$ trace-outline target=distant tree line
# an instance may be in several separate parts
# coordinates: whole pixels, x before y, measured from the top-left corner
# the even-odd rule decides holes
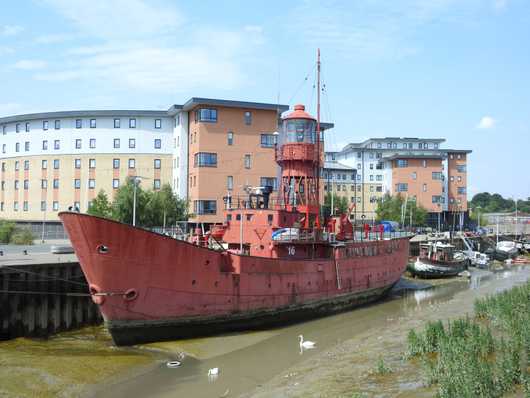
[[[35,237],[30,229],[22,227],[17,227],[15,223],[8,221],[4,220],[0,220],[0,243],[5,244],[16,244],[33,245]]]
[[[475,195],[469,203],[469,209],[475,210],[480,205],[480,213],[512,212],[515,212],[515,200],[509,198],[505,198],[501,195],[497,193],[491,194],[488,192],[483,192]],[[521,199],[517,200],[517,209],[521,212],[530,213],[530,196],[525,200]]]
[[[188,218],[188,205],[186,201],[178,198],[169,184],[164,184],[159,191],[141,189],[140,183],[137,183],[136,192],[136,225],[144,227],[165,226],[173,225],[178,221],[186,221]],[[116,193],[112,202],[108,198],[107,194],[101,189],[98,194],[94,199],[88,211],[89,214],[111,219],[125,223],[132,224],[133,210],[134,183],[133,179],[128,179],[126,183],[119,188]]]

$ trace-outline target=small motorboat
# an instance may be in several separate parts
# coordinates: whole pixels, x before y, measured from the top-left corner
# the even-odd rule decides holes
[[[516,243],[512,241],[501,241],[497,243],[497,244],[493,254],[494,259],[500,261],[504,261],[508,259],[512,259],[516,257],[519,253]]]
[[[420,245],[420,254],[415,262],[409,266],[409,271],[412,275],[424,278],[438,278],[456,276],[461,272],[466,269],[469,262],[468,258],[460,252],[455,252],[455,246],[437,241]]]

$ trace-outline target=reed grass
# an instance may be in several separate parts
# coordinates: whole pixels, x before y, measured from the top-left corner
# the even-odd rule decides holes
[[[429,322],[421,333],[410,329],[407,339],[407,358],[417,357],[421,359],[425,373],[427,384],[439,386],[437,394],[439,398],[500,397],[520,386],[527,396],[530,397],[530,377],[528,372],[530,365],[530,283],[475,301],[475,318],[462,318],[444,323],[441,321]]]

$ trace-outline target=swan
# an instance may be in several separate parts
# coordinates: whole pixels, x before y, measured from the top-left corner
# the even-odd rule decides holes
[[[208,376],[217,376],[219,372],[219,368],[216,367],[214,368],[209,369],[208,374]]]
[[[301,348],[310,349],[315,347],[316,343],[311,341],[304,341],[303,339],[303,335],[300,335],[298,336],[300,340],[299,344]]]

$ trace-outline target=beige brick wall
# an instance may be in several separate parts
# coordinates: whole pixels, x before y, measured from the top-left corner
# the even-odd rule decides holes
[[[142,182],[142,188],[153,189],[154,179],[159,179],[162,185],[166,183],[171,183],[171,155],[135,154],[92,154],[88,155],[72,155],[20,157],[0,160],[5,170],[0,172],[0,180],[3,184],[3,190],[0,190],[0,201],[4,205],[0,211],[0,218],[18,221],[39,220],[58,220],[57,212],[65,210],[75,202],[79,202],[81,211],[86,211],[88,202],[94,198],[102,188],[111,199],[115,190],[113,188],[113,179],[119,179],[121,185],[125,180],[127,176],[136,175],[148,178]],[[120,170],[113,168],[113,159],[120,159]],[[161,159],[161,166],[159,170],[154,168],[154,159]],[[135,169],[129,169],[128,163],[129,159],[135,159]],[[88,188],[88,179],[95,179],[95,185],[93,189]],[[81,168],[75,168],[75,159],[81,159]],[[46,211],[41,211],[41,201],[46,201]],[[89,168],[90,159],[95,159],[95,168]],[[75,179],[80,179],[80,189],[75,188]],[[47,160],[47,169],[42,169],[42,160]],[[59,169],[54,169],[54,160],[59,160]],[[58,211],[53,211],[53,202],[58,202]],[[47,189],[42,188],[42,180],[47,180]],[[54,188],[54,178],[60,182],[58,188]],[[14,211],[14,202],[18,202],[18,211]],[[25,161],[29,161],[29,169],[25,170]],[[17,161],[19,162],[18,172],[14,167]],[[24,179],[28,184],[28,189],[24,189]],[[18,189],[15,189],[15,181],[18,181]],[[24,207],[27,202],[27,211]]]

